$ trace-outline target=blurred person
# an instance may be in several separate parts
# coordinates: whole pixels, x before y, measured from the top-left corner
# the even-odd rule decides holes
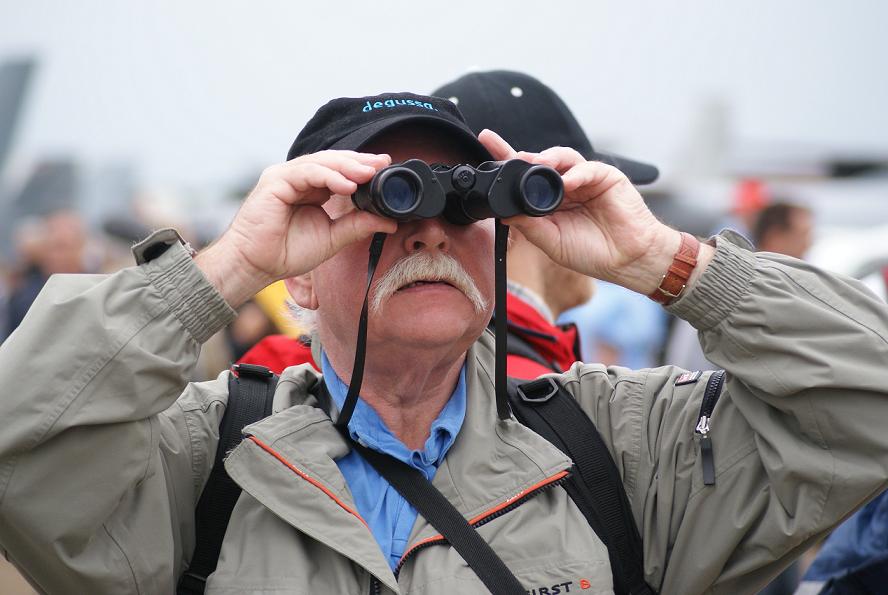
[[[14,232],[14,250],[16,257],[16,262],[10,274],[9,290],[3,330],[6,336],[16,329],[41,290],[47,278],[42,269],[43,254],[46,248],[46,227],[43,219],[31,218],[19,223]]]
[[[576,325],[580,333],[584,361],[594,361],[609,365],[618,365],[633,368],[651,367],[658,364],[658,359],[667,331],[667,315],[662,309],[645,297],[614,284],[598,281],[594,298],[563,313],[558,319],[560,323],[571,323]]]
[[[85,263],[86,232],[81,216],[75,212],[67,210],[60,210],[51,212],[37,219],[27,221],[20,225],[15,235],[16,249],[19,256],[19,272],[10,295],[7,316],[7,332],[10,333],[18,327],[45,283],[51,275],[59,273],[80,273],[87,272]]]
[[[752,238],[757,250],[787,255],[801,259],[805,257],[813,242],[814,222],[814,216],[810,209],[801,205],[782,201],[772,203],[761,210],[755,220],[752,232]]]
[[[40,260],[40,267],[45,276],[67,273],[81,273],[88,272],[86,260],[87,236],[86,228],[82,218],[78,213],[68,210],[62,210],[50,213],[44,219],[45,241]]]
[[[578,360],[645,368],[655,362],[644,356],[656,350],[657,338],[664,330],[665,314],[656,303],[614,285],[599,283],[596,290],[592,280],[559,266],[518,232],[510,245],[508,264],[510,341],[531,347],[539,357],[534,360],[516,353],[510,354],[509,375],[521,378],[532,378],[546,372],[539,364],[540,359],[555,363],[550,368],[562,371]],[[540,152],[551,146],[570,147],[588,159],[614,163],[623,170],[635,185],[653,183],[658,175],[657,169],[650,165],[596,152],[590,140],[563,99],[544,83],[525,73],[501,70],[469,73],[433,91],[432,95],[450,99],[462,112],[470,128],[479,133],[486,128],[495,131],[517,151]],[[603,312],[605,304],[609,315],[596,318],[590,312]],[[613,339],[608,350],[601,338],[606,335]]]
[[[226,530],[218,565],[205,585],[207,594],[282,591],[328,593],[481,593],[484,587],[460,555],[366,463],[360,441],[430,477],[520,583],[515,593],[551,591],[563,585],[607,593],[615,586],[607,550],[564,490],[552,489],[574,465],[570,458],[496,406],[494,340],[486,330],[494,297],[492,220],[459,225],[444,217],[396,222],[353,207],[349,196],[392,162],[463,163],[519,158],[555,168],[562,176],[566,202],[546,218],[518,216],[505,220],[561,266],[647,294],[700,329],[709,356],[728,370],[712,419],[700,417],[708,382],[675,367],[635,370],[576,363],[568,373],[552,375],[595,423],[615,462],[644,545],[644,576],[661,594],[751,593],[888,483],[888,396],[884,381],[888,311],[861,285],[789,257],[752,253],[742,239],[730,233],[702,243],[657,221],[621,170],[562,147],[521,154],[490,130],[476,138],[452,104],[434,97],[394,93],[330,101],[304,126],[283,163],[267,169],[227,230],[209,248],[193,256],[172,229],[158,232],[133,249],[138,265],[109,276],[54,275],[16,334],[0,350],[0,382],[18,385],[0,403],[0,549],[43,591],[54,593],[169,593],[189,566],[195,538],[194,506],[210,471],[228,395],[229,372],[208,383],[186,383],[202,342],[234,318],[234,309],[272,281],[285,279],[295,303],[317,312],[317,351],[324,374],[305,366],[286,369],[276,388],[274,414],[246,428],[247,437],[226,454],[225,469],[243,489]],[[345,420],[357,343],[356,317],[366,286],[377,305],[368,311],[367,348],[359,413]],[[387,234],[373,284],[367,281],[368,253],[375,233]],[[712,449],[703,451],[693,430],[705,421]],[[328,388],[327,409],[312,391],[318,384]],[[410,261],[428,264],[404,276]]]
[[[731,229],[747,238],[753,238],[753,230],[759,214],[771,201],[770,191],[764,181],[754,178],[746,178],[738,181],[735,186],[729,211],[726,218],[722,220],[714,231],[716,232],[722,229]]]

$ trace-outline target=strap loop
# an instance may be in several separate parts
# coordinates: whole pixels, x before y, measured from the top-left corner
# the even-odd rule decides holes
[[[517,387],[517,395],[524,401],[533,405],[541,404],[546,402],[558,393],[559,388],[555,381],[551,378],[541,378],[534,381],[522,384]]]

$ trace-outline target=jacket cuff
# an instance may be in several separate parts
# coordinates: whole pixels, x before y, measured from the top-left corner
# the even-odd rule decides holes
[[[160,253],[141,265],[150,282],[168,304],[175,316],[197,342],[202,343],[229,323],[236,317],[236,313],[227,303],[219,292],[213,287],[194,263],[192,257],[187,248],[182,242],[168,242],[169,230],[160,230],[138,244],[137,247],[147,247],[147,252]],[[162,244],[167,245],[154,251],[150,248]],[[137,260],[142,260],[137,254]]]
[[[726,231],[709,240],[715,241],[716,249],[715,255],[699,279],[687,293],[666,308],[671,313],[687,321],[699,331],[714,327],[722,321],[747,294],[756,268],[756,259],[747,240],[734,232]]]

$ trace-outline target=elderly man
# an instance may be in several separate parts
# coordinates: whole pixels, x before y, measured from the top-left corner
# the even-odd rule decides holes
[[[194,544],[193,509],[208,475],[228,394],[225,372],[214,382],[185,385],[202,342],[234,317],[232,309],[272,281],[285,278],[295,301],[318,312],[318,349],[329,393],[340,407],[352,369],[370,235],[390,233],[379,261],[370,315],[361,406],[372,411],[353,415],[349,436],[408,462],[425,474],[481,535],[530,593],[610,592],[613,586],[607,551],[564,490],[552,489],[572,466],[565,455],[513,419],[500,419],[493,396],[493,340],[485,331],[493,298],[493,226],[489,220],[461,226],[439,218],[397,222],[354,208],[348,197],[389,163],[412,158],[444,164],[519,157],[562,172],[565,204],[548,218],[515,217],[507,221],[562,266],[653,296],[700,329],[708,357],[728,369],[726,387],[711,418],[714,481],[705,481],[696,433],[706,382],[674,368],[634,371],[578,364],[558,379],[594,421],[618,465],[644,545],[645,579],[662,593],[751,593],[856,507],[886,487],[888,320],[884,305],[859,285],[786,257],[753,254],[730,236],[702,244],[658,222],[621,171],[562,148],[518,155],[492,131],[475,139],[450,102],[406,93],[330,101],[301,131],[285,164],[268,167],[225,234],[194,259],[171,232],[161,232],[134,248],[139,266],[113,275],[53,277],[23,324],[0,352],[4,391],[0,411],[0,547],[40,590],[55,593],[170,593],[189,563]],[[320,378],[308,365],[286,370],[276,390],[274,415],[245,429],[248,437],[227,455],[226,468],[243,490],[226,532],[217,570],[207,582],[207,593],[480,593],[485,588],[460,556],[351,449],[311,392]]]

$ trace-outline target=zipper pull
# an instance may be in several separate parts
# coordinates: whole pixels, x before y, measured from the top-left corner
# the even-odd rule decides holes
[[[709,416],[703,415],[699,420],[695,430],[700,436],[701,462],[702,462],[703,480],[704,485],[715,485],[714,455],[712,441],[709,435],[710,431]]]

